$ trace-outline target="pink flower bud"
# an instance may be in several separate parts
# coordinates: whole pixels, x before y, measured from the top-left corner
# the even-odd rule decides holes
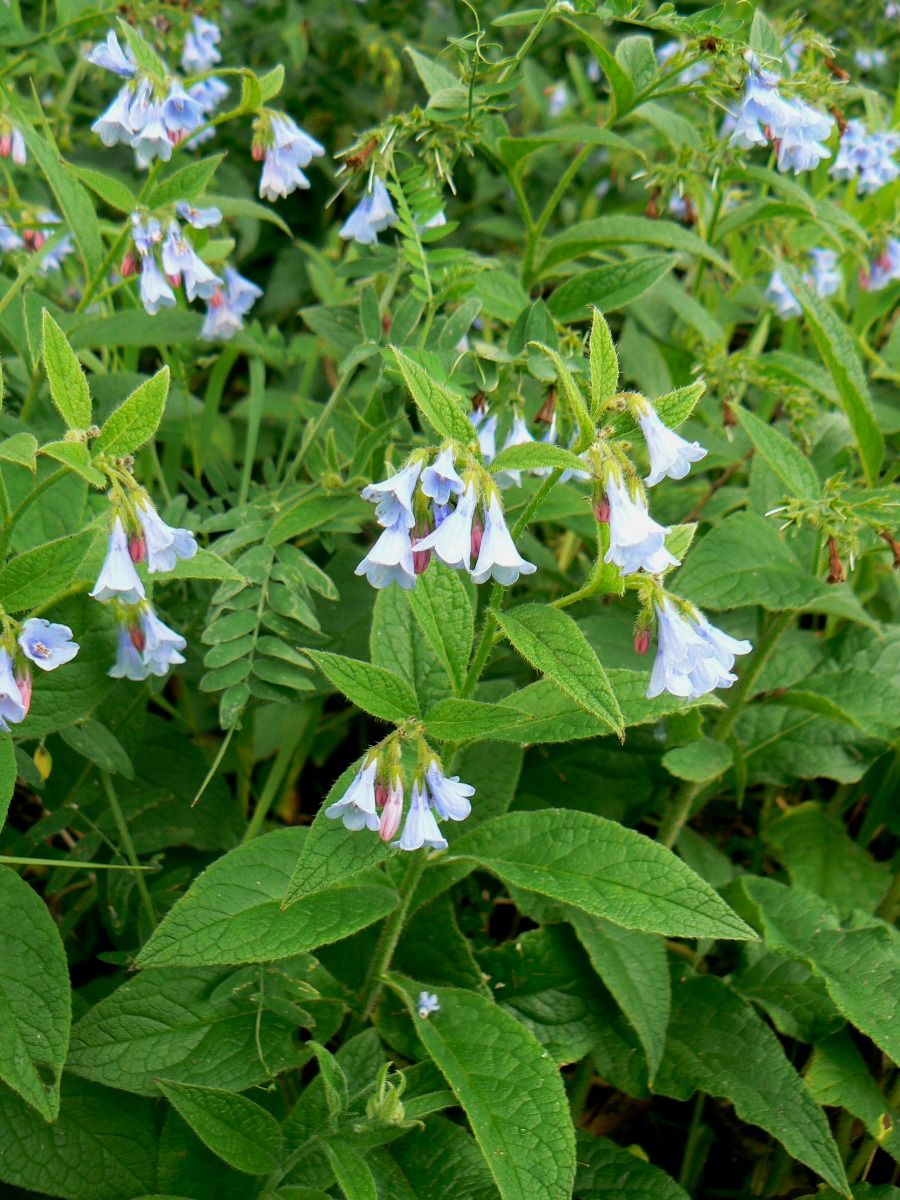
[[[596,520],[600,523],[608,524],[610,516],[610,509],[609,502],[605,494],[599,502],[595,500],[593,504],[593,512]]]
[[[484,530],[482,523],[476,518],[473,522],[471,529],[471,556],[477,559],[480,552]]]
[[[423,574],[427,569],[431,559],[432,551],[429,549],[418,551],[413,551],[413,558],[414,572],[417,576]],[[413,541],[414,543],[425,538],[430,532],[427,523],[421,523],[416,525],[413,531]]]
[[[143,630],[138,626],[128,628],[129,636],[133,646],[138,652],[143,652],[146,642]]]
[[[141,563],[146,557],[146,543],[145,538],[141,535],[131,535],[129,539],[128,546],[130,558],[135,563]]]
[[[383,809],[389,797],[389,791],[386,785],[380,783],[375,786],[375,797],[376,805],[379,809]]]
[[[12,148],[12,138],[10,134],[5,134],[0,139],[0,157],[6,158],[10,156]]]
[[[650,632],[646,629],[641,629],[636,632],[634,638],[634,651],[642,656],[648,652],[650,645]]]
[[[181,282],[181,277],[180,273],[174,273],[172,274],[167,274],[166,277],[171,286],[176,288],[180,286]]]
[[[253,161],[260,162],[264,159],[266,151],[264,145],[259,142],[253,142],[251,150],[251,154]]]
[[[383,808],[379,830],[379,835],[382,841],[389,842],[396,834],[401,821],[403,805],[403,792],[402,787],[392,787],[389,791],[387,800]]]
[[[20,694],[26,716],[30,708],[32,693],[32,678],[29,672],[25,671],[20,671],[16,677],[16,681]]]
[[[217,309],[224,303],[224,295],[220,287],[216,289],[209,301],[210,307]]]
[[[133,252],[129,251],[124,256],[120,265],[120,277],[126,278],[136,273],[137,267],[136,259]]]

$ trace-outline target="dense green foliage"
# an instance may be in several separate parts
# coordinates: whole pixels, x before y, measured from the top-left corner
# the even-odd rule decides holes
[[[750,1196],[900,1199],[900,988],[897,729],[900,704],[896,450],[900,435],[900,238],[896,74],[900,11],[895,3],[748,6],[586,0],[518,10],[503,1],[259,0],[196,14],[187,3],[11,0],[0,8],[0,859],[0,1194],[87,1200],[662,1200]],[[407,484],[359,495],[404,470]]]

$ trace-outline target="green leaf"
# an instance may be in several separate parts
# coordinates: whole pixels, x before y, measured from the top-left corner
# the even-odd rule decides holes
[[[591,415],[594,421],[598,420],[604,405],[618,390],[619,366],[616,350],[608,324],[600,310],[594,308],[589,346],[590,375],[591,383]]]
[[[276,225],[283,233],[292,238],[294,236],[289,226],[270,205],[264,205],[246,198],[208,194],[204,198],[204,203],[215,206],[221,210],[224,216],[262,221]]]
[[[182,201],[193,202],[203,195],[225,157],[224,153],[215,155],[187,164],[156,183],[146,201],[147,205],[156,208]]]
[[[4,965],[0,977],[0,1078],[17,1092],[45,1121],[54,1121],[59,1112],[61,1072],[68,1045],[71,1016],[71,1001],[66,955],[57,927],[40,896],[9,867],[0,869],[0,908],[5,916],[0,927],[0,961]],[[11,744],[6,740],[4,771],[15,775],[15,766],[8,761]]]
[[[211,1151],[233,1168],[252,1175],[268,1174],[279,1167],[282,1150],[281,1130],[275,1118],[264,1109],[244,1096],[216,1089],[160,1080],[159,1088],[179,1114]]]
[[[870,1072],[848,1029],[844,1029],[817,1043],[804,1077],[808,1088],[816,1101],[822,1105],[844,1108],[862,1121],[868,1133],[878,1141],[896,1160],[900,1151],[900,1133],[897,1129],[897,1115]]]
[[[24,466],[34,473],[35,469],[35,458],[38,448],[37,440],[32,433],[21,432],[3,440],[0,444],[0,460],[8,461],[17,465]]]
[[[733,1103],[740,1119],[761,1127],[782,1143],[792,1156],[803,1162],[844,1195],[849,1194],[841,1158],[824,1114],[809,1094],[774,1033],[747,1003],[718,978],[708,976],[683,976],[672,990],[673,1009],[665,1055],[656,1083],[656,1092],[686,1101],[698,1089]]]
[[[137,959],[138,967],[229,965],[282,959],[341,939],[377,921],[395,906],[396,896],[378,875],[361,875],[352,883],[334,886],[304,898],[285,910],[280,906],[307,832],[300,828],[282,828],[244,844],[220,858],[196,878],[185,895],[171,909],[149,939]]]
[[[811,462],[784,434],[762,421],[747,409],[733,407],[734,414],[756,450],[769,467],[785,486],[787,495],[809,499],[817,499],[821,494],[821,485]]]
[[[329,1143],[324,1147],[338,1185],[346,1200],[379,1200],[374,1178],[364,1158],[346,1142],[343,1138],[339,1147]]]
[[[527,662],[557,685],[579,705],[621,736],[624,730],[623,717],[605,671],[596,654],[575,622],[568,614],[548,606],[531,604],[519,606],[510,613],[497,613],[498,623],[508,639]]]
[[[675,429],[690,416],[706,389],[705,381],[699,380],[694,383],[674,390],[653,400],[653,406],[661,420],[670,428]],[[638,430],[639,426],[629,411],[608,413],[607,422],[616,436],[633,436]]]
[[[297,503],[285,509],[272,525],[265,539],[267,546],[278,546],[300,535],[352,512],[355,507],[361,513],[363,502],[358,497],[334,496],[315,494],[302,497]]]
[[[668,750],[663,756],[662,761],[666,769],[677,778],[697,783],[703,783],[717,779],[727,771],[733,762],[733,753],[729,746],[710,738],[702,737],[685,745]]]
[[[191,559],[179,559],[173,571],[166,573],[166,579],[192,579],[225,580],[237,582],[245,580],[240,572],[224,559],[214,552],[200,547]]]
[[[865,475],[870,484],[876,483],[883,455],[884,445],[872,406],[864,371],[851,334],[830,305],[807,287],[799,271],[788,263],[780,263],[779,268],[787,284],[801,305],[820,355],[833,380],[856,440]]]
[[[489,465],[489,470],[495,474],[502,471],[524,470],[528,471],[558,469],[562,471],[571,470],[582,472],[586,470],[586,463],[570,450],[551,444],[534,441],[509,446],[499,452]]]
[[[0,1142],[5,1148],[0,1160],[0,1180],[40,1194],[60,1195],[68,1200],[116,1200],[151,1193],[156,1186],[157,1137],[153,1105],[148,1101],[65,1075],[63,1083],[59,1118],[49,1125],[8,1091],[0,1090]]]
[[[671,1003],[671,991],[665,945],[658,936],[628,929],[568,907],[564,913],[587,953],[595,970],[607,987],[637,1034],[646,1055],[649,1083],[653,1082],[663,1056]]]
[[[562,359],[553,349],[538,341],[528,343],[544,353],[554,364],[562,392],[562,396],[573,420],[577,423],[579,431],[578,449],[584,449],[594,437],[594,423],[581,391]],[[572,456],[568,457],[564,466],[578,470],[584,470],[584,463],[577,459],[574,468],[569,460]]]
[[[123,181],[107,173],[81,166],[73,168],[79,179],[111,207],[122,213],[132,213],[138,206],[138,200],[134,193]]]
[[[475,432],[463,406],[464,400],[432,377],[427,371],[398,348],[391,346],[392,351],[404,381],[421,413],[436,432],[443,437],[453,439],[464,444],[469,444],[474,440]]]
[[[134,768],[128,755],[114,734],[101,722],[89,719],[79,724],[64,727],[59,732],[60,737],[78,753],[104,770],[121,775],[128,779],[134,779]]]
[[[71,583],[93,537],[92,530],[85,530],[38,546],[19,555],[0,568],[0,604],[10,612],[17,612],[35,608],[51,599]]]
[[[594,1137],[579,1131],[576,1147],[578,1166],[575,1193],[579,1200],[690,1200],[688,1194],[665,1172],[645,1160],[641,1155],[604,1138]]]
[[[558,321],[565,323],[586,319],[590,308],[595,307],[605,312],[610,312],[636,300],[673,269],[676,259],[661,255],[648,255],[591,269],[576,275],[555,289],[547,301],[548,309]]]
[[[429,644],[445,667],[456,692],[460,691],[465,681],[474,635],[474,613],[469,591],[460,572],[433,561],[429,570],[419,577],[416,587],[408,594],[409,604]]]
[[[69,329],[70,344],[76,349],[95,349],[107,347],[142,347],[147,344],[148,330],[148,317],[142,308],[117,312],[109,316],[87,316],[73,321]],[[203,320],[199,314],[182,310],[163,310],[152,318],[153,342],[160,347],[194,342],[199,335]]]
[[[85,430],[90,425],[92,416],[92,404],[87,382],[80,364],[61,329],[47,310],[42,309],[43,359],[53,401],[70,430]]]
[[[238,1092],[266,1082],[270,1075],[297,1065],[296,1023],[259,1004],[259,992],[272,996],[282,991],[297,993],[296,981],[276,967],[254,969],[194,969],[172,968],[130,974],[120,986],[93,1006],[73,1027],[66,1070],[96,1082],[146,1096],[159,1095],[158,1077]],[[306,976],[315,984],[315,970]]]
[[[376,595],[370,630],[370,648],[372,664],[402,679],[416,694],[421,711],[435,703],[448,697],[452,688],[447,672],[427,640],[422,638],[409,601],[410,593],[398,587],[380,590]]]
[[[161,421],[168,394],[170,373],[167,365],[136,388],[108,417],[94,445],[94,456],[103,453],[112,457],[133,453],[153,437]]]
[[[603,246],[623,244],[651,245],[705,259],[724,271],[732,274],[733,268],[723,257],[698,235],[676,222],[628,214],[613,214],[577,223],[551,239],[538,269],[541,275],[564,262],[595,253]]]
[[[308,650],[306,651],[329,681],[345,695],[353,704],[374,716],[389,722],[398,722],[420,715],[417,698],[407,682],[391,672],[369,663],[325,651]]]
[[[43,445],[38,451],[40,455],[51,458],[70,468],[96,488],[104,489],[109,486],[107,477],[92,465],[89,450],[84,443],[61,440]]]
[[[404,50],[411,60],[416,71],[429,96],[433,95],[443,89],[460,87],[460,79],[455,74],[439,63],[406,45]]]
[[[137,64],[150,74],[156,76],[160,83],[168,78],[168,72],[165,64],[155,51],[145,39],[140,31],[120,17],[118,23],[120,31],[131,50]]]
[[[468,857],[509,883],[575,907],[588,914],[603,917],[623,927],[675,937],[706,937],[745,940],[754,938],[753,932],[716,893],[667,848],[617,823],[585,812],[546,808],[542,811],[508,813],[455,840],[451,857]]]
[[[529,715],[517,712],[514,708],[461,699],[448,699],[439,702],[428,711],[424,719],[426,731],[431,737],[450,742],[488,739],[496,737],[499,730],[523,725],[521,732],[523,743],[528,741],[527,725],[532,719]]]
[[[753,921],[764,931],[767,944],[773,949],[803,961],[822,979],[833,1001],[843,1015],[876,1043],[894,1062],[900,1060],[900,934],[883,922],[859,915],[844,925],[830,907],[811,892],[786,886],[769,879],[746,877],[739,884],[758,912]]]
[[[567,1102],[560,1075],[535,1038],[516,1019],[479,994],[446,987],[438,992],[441,1009],[424,1020],[417,1015],[418,990],[411,982],[392,975],[390,985],[405,1004],[415,1024],[417,1034],[461,1103],[503,1200],[570,1200],[575,1169],[574,1137]]]
[[[609,123],[625,114],[633,107],[635,99],[635,89],[632,80],[613,55],[599,39],[592,36],[588,31],[575,21],[563,15],[562,19],[574,29],[583,40],[603,71],[608,81],[613,101],[613,106],[608,118]]]
[[[17,777],[17,770],[15,750],[11,737],[7,735],[0,737],[0,831],[2,831],[14,791]]]

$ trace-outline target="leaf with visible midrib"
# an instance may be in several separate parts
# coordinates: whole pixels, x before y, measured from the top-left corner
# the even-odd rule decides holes
[[[404,381],[421,413],[440,436],[466,443],[472,442],[475,437],[475,430],[463,408],[463,400],[433,378],[418,364],[397,348],[391,348]]]
[[[415,588],[408,594],[410,607],[429,643],[447,670],[455,691],[459,691],[464,683],[474,635],[474,612],[467,588],[460,573],[433,561],[429,569],[420,577]]]
[[[161,1091],[180,1115],[210,1150],[229,1165],[240,1171],[253,1175],[267,1174],[279,1166],[282,1148],[281,1131],[275,1118],[259,1105],[241,1095],[217,1089],[162,1080],[158,1081]]]
[[[512,884],[565,903],[628,928],[677,937],[707,937],[742,940],[755,939],[755,934],[712,889],[666,847],[612,821],[578,810],[547,809],[543,811],[506,813],[454,842],[451,856],[474,858],[482,867]]]
[[[306,653],[313,659],[327,679],[358,707],[385,721],[398,722],[420,714],[417,698],[408,683],[392,672],[370,663],[329,652],[306,649]]]
[[[43,358],[53,401],[69,429],[84,430],[90,425],[92,411],[91,398],[86,379],[80,364],[61,329],[47,310],[42,309]]]
[[[498,623],[510,642],[528,663],[558,686],[581,707],[602,721],[621,736],[624,728],[622,714],[605,671],[595,652],[573,619],[564,612],[546,605],[529,604],[520,606],[508,613],[497,613]]]
[[[0,571],[0,602],[11,613],[35,608],[45,603],[70,584],[93,536],[92,530],[84,530],[79,533],[57,539],[29,550],[6,563]]]
[[[0,910],[3,914],[0,937],[0,1077],[49,1123],[58,1116],[60,1077],[68,1045],[71,1016],[70,987],[65,953],[58,930],[41,898],[11,868],[0,868]],[[52,1082],[43,1082],[42,1070],[52,1076]]]
[[[676,258],[663,255],[649,255],[591,269],[575,276],[559,286],[548,299],[547,306],[553,316],[561,323],[587,319],[591,305],[608,312],[617,309],[641,296],[676,265]]]
[[[118,456],[134,452],[153,437],[161,421],[169,390],[169,367],[163,367],[153,376],[139,385],[109,416],[103,426],[93,448],[94,455],[103,454]]]
[[[784,485],[789,495],[805,498],[817,498],[821,493],[821,486],[812,464],[784,434],[761,420],[748,410],[733,406],[733,413],[753,444],[754,448]]]
[[[418,988],[410,981],[393,975],[388,982],[409,1009],[419,1037],[461,1103],[503,1200],[570,1200],[575,1169],[574,1135],[567,1100],[560,1075],[538,1041],[516,1019],[479,994],[452,988],[439,989],[440,1010],[424,1020],[417,1016]]]

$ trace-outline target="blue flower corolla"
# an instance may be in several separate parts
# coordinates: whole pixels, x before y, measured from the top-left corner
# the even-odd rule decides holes
[[[884,251],[873,260],[865,282],[868,291],[881,291],[900,278],[900,238],[888,238]]]
[[[186,74],[199,73],[210,69],[221,60],[222,56],[217,47],[222,35],[218,25],[194,14],[191,24],[191,28],[185,36],[180,64]]]
[[[405,590],[410,590],[415,586],[416,576],[409,528],[402,519],[397,524],[385,528],[372,548],[355,569],[355,575],[366,577],[370,585],[379,590],[395,583]]]
[[[400,840],[392,845],[396,848],[410,852],[420,849],[424,845],[435,850],[446,849],[448,844],[441,834],[430,800],[426,785],[416,780],[413,785],[410,803]]]
[[[489,414],[489,408],[475,409],[469,415],[469,419],[476,431],[479,447],[482,457],[486,463],[490,463],[496,455],[496,440],[497,416]]]
[[[828,138],[835,123],[831,116],[819,112],[803,101],[793,99],[785,101],[790,116],[779,129],[772,127],[772,135],[777,143],[777,165],[781,171],[791,170],[796,174],[814,169],[819,162],[831,156],[831,151],[822,143]]]
[[[173,81],[166,97],[161,106],[160,114],[162,122],[167,132],[182,135],[190,133],[205,121],[204,107],[184,89],[178,81]]]
[[[133,132],[131,145],[135,152],[138,165],[145,168],[157,157],[166,162],[172,157],[173,143],[163,120],[162,107],[153,97],[151,85],[144,79],[139,84],[134,94],[129,108],[128,119]]]
[[[510,447],[529,443],[535,440],[528,428],[527,424],[522,414],[518,411],[514,412],[513,422],[501,449],[505,450]],[[521,485],[521,471],[517,470],[499,471],[494,478],[500,487],[517,486]]]
[[[696,610],[686,616],[668,597],[655,607],[658,623],[658,648],[651,674],[646,696],[651,699],[666,691],[680,698],[695,699],[719,687],[728,687],[737,680],[732,671],[736,655],[748,653],[753,648],[749,642],[733,638],[709,623],[703,614]]]
[[[150,254],[156,246],[162,242],[163,235],[161,226],[158,220],[152,217],[143,222],[138,213],[133,213],[132,218],[132,238],[140,255],[145,256]]]
[[[446,777],[436,761],[432,760],[425,773],[425,779],[434,809],[441,818],[456,821],[464,821],[471,813],[471,804],[469,798],[475,794],[475,788],[460,781],[458,776]]]
[[[135,682],[145,680],[150,672],[144,661],[143,654],[134,641],[144,641],[139,632],[135,635],[129,627],[123,623],[118,629],[116,658],[114,664],[106,673],[113,678],[124,678]]]
[[[286,197],[298,189],[308,189],[312,184],[296,162],[284,151],[272,147],[265,153],[259,186],[259,197],[271,201]]]
[[[380,820],[377,810],[375,788],[375,781],[377,770],[377,758],[373,758],[362,767],[341,799],[328,807],[325,811],[326,818],[340,819],[348,830],[355,831],[367,828],[373,832],[379,830]]]
[[[7,253],[17,250],[22,249],[24,245],[23,239],[0,217],[0,251]]]
[[[620,482],[611,475],[607,481],[606,492],[610,510],[609,515],[610,545],[603,561],[614,564],[626,575],[642,570],[650,574],[660,573],[668,567],[679,565],[679,561],[666,549],[665,542],[669,529],[660,525],[650,517],[645,499],[640,495],[633,498],[626,483]]]
[[[743,149],[766,145],[769,139],[764,131],[767,126],[771,131],[783,125],[786,118],[786,102],[778,92],[779,76],[769,71],[751,69],[746,81],[744,94],[735,117],[729,143]]]
[[[18,639],[18,643],[24,655],[44,671],[53,670],[71,661],[79,651],[79,644],[72,640],[73,634],[71,628],[63,624],[49,622],[45,619],[32,617],[25,621]]]
[[[13,671],[13,665],[11,657],[7,649],[4,647],[0,649],[0,731],[9,732],[9,724],[20,724],[24,719],[27,712],[27,706],[24,701]]]
[[[375,176],[370,187],[353,210],[339,232],[339,236],[346,240],[355,240],[358,244],[371,245],[378,241],[377,234],[396,223],[397,217],[385,184],[380,177]]]
[[[426,1019],[433,1013],[440,1011],[441,1007],[437,995],[423,990],[419,994],[417,1002],[417,1014],[422,1020]]]
[[[422,460],[411,463],[384,481],[367,485],[361,492],[362,498],[377,505],[375,515],[377,522],[386,528],[401,525],[408,530],[415,525],[415,517],[412,508],[412,497],[422,469]]]
[[[184,285],[188,300],[193,301],[196,297],[209,300],[223,282],[196,253],[191,245],[184,237],[180,228],[176,222],[170,222],[161,255],[163,268],[169,278],[180,277]]]
[[[243,327],[243,318],[262,294],[262,290],[230,266],[226,266],[223,271],[224,287],[216,290],[209,301],[206,315],[200,336],[202,340],[228,340]]]
[[[838,292],[842,284],[842,276],[837,268],[838,256],[835,251],[822,248],[812,248],[809,252],[812,263],[811,270],[804,276],[805,280],[821,298],[825,298]]]
[[[550,89],[548,97],[548,114],[552,117],[561,115],[570,107],[570,100],[568,92],[564,84],[560,83]]]
[[[227,97],[229,89],[222,79],[215,77],[199,81],[188,88],[188,93],[202,108],[206,116],[210,115],[223,101]],[[209,129],[206,136],[214,136],[214,131]],[[188,144],[195,144],[195,138]]]
[[[667,426],[663,422],[653,407],[648,404],[640,409],[638,421],[647,445],[650,462],[650,472],[644,481],[648,487],[654,486],[666,477],[676,480],[684,478],[689,472],[692,464],[704,458],[708,451],[697,442],[689,442]]]
[[[477,500],[474,484],[470,482],[451,513],[442,522],[439,526],[423,539],[415,543],[413,549],[417,552],[432,550],[444,564],[455,569],[469,570],[472,551],[472,526]]]
[[[176,203],[176,213],[192,227],[196,229],[205,229],[214,227],[221,223],[224,216],[218,207],[212,206],[201,208],[192,205],[184,201]]]
[[[174,570],[177,560],[181,559],[186,560],[193,558],[197,552],[197,544],[193,534],[189,529],[169,526],[160,516],[148,498],[144,497],[136,505],[136,514],[144,535],[147,560],[148,573],[167,573]]]
[[[288,114],[280,113],[272,117],[270,125],[274,148],[281,153],[284,158],[291,161],[298,167],[307,167],[313,158],[322,156],[326,153],[323,146],[296,123]]]
[[[105,41],[97,44],[86,56],[86,60],[94,65],[107,70],[123,78],[130,79],[135,75],[136,67],[131,49],[127,46],[123,49],[118,40],[117,34],[113,31],[109,31]]]
[[[174,307],[176,303],[175,294],[159,267],[153,254],[141,257],[140,284],[140,298],[145,311],[150,315],[156,315],[163,307]]]
[[[151,674],[161,677],[168,673],[171,666],[183,664],[185,660],[181,652],[186,646],[186,639],[180,634],[161,621],[149,606],[145,604],[140,616],[140,624],[144,639],[143,658],[144,664]]]
[[[740,107],[735,115],[729,143],[744,149],[766,145],[770,139],[778,145],[778,169],[798,172],[812,169],[821,159],[829,157],[830,151],[821,144],[829,135],[834,124],[833,117],[818,111],[802,100],[784,98],[779,91],[780,76],[751,65]]]
[[[516,582],[521,574],[528,575],[537,571],[535,565],[523,559],[517,550],[506,524],[502,506],[497,495],[492,495],[486,507],[484,528],[476,562],[472,572],[473,583],[480,584],[491,578],[503,586],[510,586]]]
[[[128,541],[120,518],[116,515],[109,536],[106,556],[95,586],[89,595],[101,602],[116,600],[123,604],[135,604],[144,599],[145,593],[143,584],[135,568],[129,552]]]
[[[452,447],[446,446],[441,449],[434,462],[422,471],[421,484],[422,493],[440,507],[447,505],[452,494],[462,492],[464,484],[455,467]]]
[[[226,266],[223,273],[228,301],[235,312],[242,316],[246,315],[257,301],[263,294],[262,289],[242,275],[234,267]]]
[[[794,294],[785,281],[779,270],[774,270],[764,293],[765,298],[774,306],[779,316],[786,319],[791,317],[798,316],[802,313],[802,309]]]
[[[854,52],[853,59],[855,65],[862,71],[870,71],[878,69],[886,65],[888,60],[886,51],[879,48],[874,48],[870,49],[858,49]]]
[[[848,122],[842,136],[837,156],[829,172],[835,178],[845,180],[857,179],[857,191],[861,194],[871,194],[894,181],[900,174],[900,168],[893,157],[900,146],[900,134],[892,131],[868,131],[862,121],[856,119]]]
[[[104,146],[110,148],[120,143],[130,145],[134,135],[130,119],[130,110],[133,94],[132,89],[125,85],[117,94],[110,105],[91,126],[91,130],[100,138]]]

